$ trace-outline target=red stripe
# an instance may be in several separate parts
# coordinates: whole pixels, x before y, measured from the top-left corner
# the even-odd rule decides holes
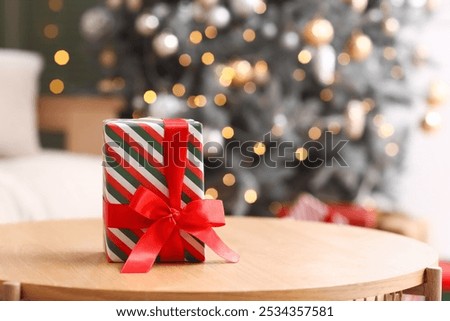
[[[128,256],[130,255],[131,251],[131,249],[124,243],[111,232],[109,228],[107,228],[106,231],[107,237],[123,252]]]
[[[191,199],[191,201],[198,200],[202,198],[200,197],[185,184],[183,184],[182,191],[183,193]]]
[[[125,188],[113,177],[105,170],[105,174],[107,182],[115,189],[124,197],[129,201],[133,195]]]
[[[167,202],[168,198],[148,180],[133,167],[119,155],[111,148],[107,148],[107,155],[114,158],[115,161],[125,170],[145,187],[149,189],[160,197],[165,201]]]
[[[198,151],[202,152],[202,147],[203,147],[201,142],[195,138],[195,136],[191,133],[190,132],[188,139],[188,140]]]
[[[190,170],[190,171],[194,173],[194,175],[202,181],[203,181],[203,173],[199,168],[195,166],[196,165],[189,160],[188,159],[186,166],[186,168]]]
[[[200,252],[196,249],[188,242],[182,237],[182,239],[183,245],[186,251],[187,251],[194,257],[198,260],[200,261],[204,261],[205,260],[205,256],[204,253]]]
[[[136,141],[126,132],[119,126],[114,124],[110,124],[112,125],[109,125],[110,129],[112,130],[123,139],[123,141],[133,148],[133,149],[137,150],[138,154],[144,157],[145,161],[160,172],[162,172],[162,164],[160,163],[149,153],[147,151],[143,146]]]
[[[155,131],[151,125],[140,123],[137,124],[155,140],[162,145],[163,140],[163,136],[162,136],[156,131]],[[159,126],[158,124],[157,126]]]
[[[132,232],[140,239],[145,233],[140,229],[133,229]]]

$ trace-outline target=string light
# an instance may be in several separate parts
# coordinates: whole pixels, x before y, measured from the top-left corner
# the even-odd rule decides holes
[[[204,107],[207,103],[207,98],[203,95],[197,95],[194,99],[194,104],[198,107]]]
[[[324,88],[326,89],[322,89],[320,93],[320,97],[324,102],[328,102],[332,100],[333,98],[333,91],[329,88]]]
[[[379,127],[378,132],[379,137],[384,138],[384,139],[389,137],[393,135],[395,131],[395,129],[393,125],[389,123],[384,123]]]
[[[343,65],[344,66],[349,64],[351,60],[351,58],[349,54],[344,52],[339,54],[337,59],[339,64]]]
[[[301,147],[299,149],[298,147],[295,153],[295,157],[300,161],[303,161],[307,159],[308,155],[308,151],[305,148]]]
[[[144,100],[147,104],[151,104],[155,102],[157,100],[157,96],[156,92],[152,90],[149,90],[145,92],[143,96]]]
[[[306,75],[304,70],[299,68],[297,69],[295,69],[292,75],[293,79],[300,82],[304,80]]]
[[[265,2],[261,1],[259,1],[254,8],[255,13],[260,14],[264,14],[266,12],[267,8],[267,6]]]
[[[210,39],[213,39],[217,37],[218,32],[216,27],[212,26],[207,26],[205,29],[205,36]]]
[[[378,114],[374,116],[373,121],[374,125],[378,127],[382,125],[384,122],[384,115],[380,114]]]
[[[250,189],[244,193],[244,198],[247,203],[251,204],[255,203],[258,197],[256,190]]]
[[[213,54],[210,52],[205,52],[202,56],[201,58],[202,62],[206,65],[210,65],[214,62],[215,58]]]
[[[49,88],[52,93],[55,94],[61,94],[64,90],[65,86],[63,81],[60,79],[53,79],[49,84]]]
[[[226,87],[230,86],[233,80],[236,75],[236,72],[234,68],[227,66],[225,67],[223,67],[219,80],[219,81],[222,86]]]
[[[306,49],[302,49],[298,55],[298,61],[303,64],[307,64],[311,61],[312,57],[312,55],[310,51]]]
[[[253,94],[256,90],[256,84],[253,82],[248,82],[246,83],[245,83],[244,87],[244,91],[248,94]]]
[[[308,134],[309,138],[313,140],[317,140],[321,137],[322,133],[321,129],[317,127],[313,127],[309,129]]]
[[[399,147],[398,144],[391,142],[387,144],[386,144],[385,148],[385,152],[388,156],[393,157],[397,155],[399,151]]]
[[[99,60],[102,66],[107,67],[113,67],[117,62],[117,56],[115,52],[113,50],[109,49],[105,49],[100,53]]]
[[[260,155],[260,156],[264,154],[266,152],[266,148],[265,144],[261,142],[257,142],[254,146],[253,149],[255,154]]]
[[[329,123],[328,128],[329,131],[332,132],[333,135],[338,135],[341,130],[341,126],[338,122],[334,121],[333,121]]]
[[[65,65],[70,61],[70,57],[69,53],[65,50],[57,50],[54,55],[54,59],[55,63],[61,66]]]
[[[224,94],[220,93],[216,95],[215,95],[214,99],[214,103],[218,106],[224,106],[227,102],[227,98]]]
[[[189,96],[187,100],[187,103],[188,107],[192,108],[196,108],[197,107],[195,103],[195,100],[196,96],[195,96],[191,95],[193,96]]]
[[[189,54],[182,54],[181,56],[180,54],[179,61],[180,65],[184,66],[182,67],[187,67],[191,64],[192,60]]]
[[[48,2],[48,6],[51,11],[56,12],[60,12],[63,8],[64,4],[63,0],[49,0]]]
[[[388,46],[383,49],[383,57],[387,60],[394,60],[396,58],[397,54],[397,52],[395,48],[391,47]]]
[[[396,79],[400,79],[403,78],[404,72],[403,74],[403,70],[401,66],[395,65],[397,66],[393,66],[391,70],[391,74],[392,78]]]
[[[283,207],[281,203],[279,202],[272,202],[269,206],[269,210],[272,214],[277,215],[282,208]]]
[[[284,131],[283,127],[282,127],[278,125],[274,125],[271,130],[271,132],[274,136],[281,137],[283,135]]]
[[[43,32],[44,36],[49,39],[55,39],[59,34],[59,27],[55,24],[48,24],[44,27]]]
[[[226,139],[231,139],[234,135],[234,131],[232,127],[227,126],[222,129],[222,136]]]
[[[243,39],[247,42],[253,42],[255,40],[256,36],[256,34],[254,30],[252,29],[246,29],[243,33],[242,35]]]
[[[213,188],[208,188],[205,193],[205,198],[208,199],[217,199],[218,197],[218,193],[217,189]]]
[[[195,30],[191,32],[189,38],[192,44],[198,44],[202,41],[203,37],[201,32],[197,30]]]
[[[227,186],[233,186],[235,184],[236,180],[235,176],[233,175],[234,174],[228,173],[223,176],[223,184]]]
[[[185,94],[186,90],[184,85],[180,83],[176,83],[178,84],[174,84],[172,88],[172,92],[175,96],[180,97],[181,97]]]

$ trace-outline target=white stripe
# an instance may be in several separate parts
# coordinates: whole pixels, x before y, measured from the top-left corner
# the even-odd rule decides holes
[[[144,122],[140,121],[142,122],[138,122],[144,126],[148,126],[152,127],[152,129],[158,133],[161,137],[164,137],[164,128],[162,126],[155,122]]]
[[[189,159],[194,166],[195,167],[202,171],[203,174],[203,160],[198,159],[193,153],[189,152],[188,153],[187,158]]]
[[[183,181],[184,184],[188,187],[201,199],[205,198],[204,197],[204,193],[202,189],[200,188],[191,180],[185,174]]]
[[[106,180],[105,173],[103,173],[103,195],[110,204],[121,204],[113,195],[109,193],[107,189],[107,185]]]
[[[104,168],[108,173],[111,176],[120,183],[120,185],[126,189],[129,193],[134,194],[136,190],[136,188],[132,185],[121,175],[111,167],[108,166]]]
[[[116,228],[108,228],[111,233],[113,234],[126,245],[131,249],[133,249],[134,248],[136,244],[127,236],[120,231],[120,229]]]
[[[202,135],[196,128],[196,127],[189,123],[189,131],[196,139],[197,140],[203,145],[203,139]]]
[[[144,139],[132,129],[129,125],[130,124],[120,123],[115,124],[122,129],[125,132],[130,135],[132,139],[138,143],[141,147],[156,159],[156,160],[159,164],[163,164],[163,157],[151,144]]]
[[[192,247],[200,253],[204,255],[204,246],[201,244],[194,238],[189,234],[186,232],[182,230],[180,230],[180,234],[182,238],[186,240]]]
[[[144,168],[131,156],[127,153],[121,148],[107,135],[105,135],[105,141],[110,147],[116,153],[122,158],[128,161],[129,164],[137,171],[149,181],[162,193],[168,197],[168,191],[167,187],[163,185],[160,181]]]

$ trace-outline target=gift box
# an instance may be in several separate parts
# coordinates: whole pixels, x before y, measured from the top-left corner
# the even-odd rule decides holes
[[[361,207],[355,204],[332,203],[330,204],[325,203],[308,193],[302,193],[291,206],[287,207],[283,206],[278,213],[277,217],[283,217],[292,218],[296,220],[315,221],[366,227],[375,228],[377,221],[377,216],[375,211]]]
[[[217,253],[229,261],[237,261],[237,255],[225,246],[225,251],[221,248],[222,242],[211,228],[224,225],[223,203],[216,200],[203,200],[204,194],[203,162],[202,153],[202,124],[196,121],[179,119],[167,120],[145,118],[132,120],[120,119],[104,121],[104,212],[106,256],[110,262],[126,262],[121,272],[141,273],[148,271],[155,261],[166,262],[201,262],[205,260],[204,251],[204,240]]]

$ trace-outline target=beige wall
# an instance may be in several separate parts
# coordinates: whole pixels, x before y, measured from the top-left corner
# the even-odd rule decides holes
[[[444,106],[440,107],[443,117],[443,125],[440,131],[434,134],[428,134],[418,131],[413,139],[410,152],[408,173],[404,182],[402,205],[403,208],[414,215],[428,218],[430,223],[430,241],[439,251],[442,256],[450,260],[450,101]],[[450,1],[442,1],[441,8],[425,31],[422,37],[422,43],[426,44],[434,58],[440,66],[435,72],[450,85]]]

